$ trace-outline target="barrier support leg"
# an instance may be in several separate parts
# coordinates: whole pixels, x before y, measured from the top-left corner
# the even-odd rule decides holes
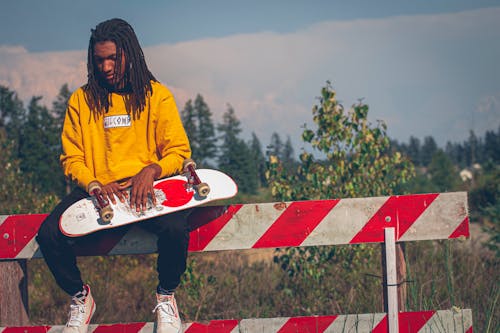
[[[6,261],[0,261],[0,327],[15,326],[25,326],[29,325],[28,307],[27,274],[27,260],[8,260]]]
[[[399,333],[398,316],[399,311],[398,308],[398,290],[396,258],[395,228],[385,228],[384,255],[384,305],[384,309],[387,314],[388,320],[388,333]]]

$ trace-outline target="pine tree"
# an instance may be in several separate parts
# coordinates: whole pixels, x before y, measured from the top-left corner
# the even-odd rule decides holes
[[[432,160],[433,155],[437,152],[438,148],[436,143],[433,137],[432,136],[428,136],[424,138],[424,141],[420,151],[420,165],[424,166],[428,166]]]
[[[52,114],[55,121],[55,125],[61,132],[63,124],[69,99],[72,93],[69,89],[67,84],[64,84],[60,89],[59,93],[54,101],[52,105]]]
[[[290,136],[287,136],[287,140],[284,145],[280,159],[282,160],[285,166],[289,169],[293,169],[296,163],[295,159],[294,158],[294,150],[292,145]]]
[[[222,143],[220,147],[220,154],[218,160],[218,167],[223,171],[229,174],[235,180],[238,185],[239,191],[243,193],[255,194],[257,190],[257,171],[252,156],[252,151],[245,142],[239,136],[242,131],[240,121],[237,119],[233,108],[229,105],[227,110],[224,114],[222,123],[218,125],[218,130],[221,134],[221,139]]]
[[[266,166],[266,160],[263,152],[261,143],[254,131],[252,134],[252,138],[249,144],[250,149],[254,163],[256,167],[259,186],[267,186],[267,181],[265,176]]]
[[[14,141],[8,140],[5,129],[0,127],[0,160],[1,167],[0,170],[0,199],[0,211],[4,214],[35,213],[49,212],[58,200],[53,196],[47,196],[41,195],[37,189],[30,180],[30,176],[23,174],[20,168],[20,162],[17,157],[17,153],[14,148],[15,146]]]
[[[484,153],[486,162],[488,162],[493,165],[500,164],[500,126],[496,134],[494,131],[488,131],[485,133],[484,144]]]
[[[65,184],[61,177],[59,161],[60,150],[59,139],[60,134],[57,128],[55,120],[46,107],[39,104],[41,97],[33,97],[30,102],[26,121],[22,129],[19,144],[19,156],[21,160],[21,168],[24,173],[31,174],[36,187],[46,193],[64,193]]]
[[[5,140],[9,140],[13,142],[13,146],[12,148],[14,152],[18,152],[18,142],[21,134],[21,130],[25,121],[25,116],[26,112],[21,101],[15,92],[10,90],[6,87],[0,85],[0,128],[5,129]]]
[[[195,152],[199,151],[198,144],[198,138],[197,136],[198,132],[196,118],[192,101],[190,98],[186,103],[181,113],[181,119],[189,140],[192,152],[192,156],[196,161]]]
[[[294,158],[294,150],[292,145],[290,136],[287,136],[287,140],[284,144],[280,135],[276,132],[274,132],[271,137],[271,141],[267,151],[267,156],[273,156],[279,159],[283,165],[284,169],[291,171],[295,168],[297,162]]]
[[[467,166],[471,166],[477,162],[480,155],[479,146],[480,148],[480,142],[476,135],[475,135],[474,131],[470,131],[468,140],[465,143],[465,148],[466,160]]]
[[[202,96],[198,94],[194,102],[190,99],[185,105],[183,110],[181,112],[181,118],[190,142],[192,153],[192,157],[196,162],[199,167],[210,167],[210,162],[216,157],[217,151],[217,138],[215,132],[215,127],[212,118],[212,114],[208,106],[205,102]]]
[[[277,132],[273,132],[271,136],[271,140],[269,145],[267,148],[267,154],[271,156],[276,156],[277,158],[281,158],[284,147],[283,149],[283,144],[282,140],[280,136]]]
[[[69,89],[67,84],[64,84],[60,89],[59,93],[53,103],[51,113],[54,118],[54,128],[57,134],[59,135],[62,131],[64,120],[69,99],[72,93]],[[59,168],[59,172],[57,172],[58,177],[60,180],[60,182],[64,184],[64,192],[60,194],[69,194],[71,190],[71,182],[69,178],[65,178],[61,168]],[[62,152],[62,144],[58,136],[57,145],[53,151],[59,154]]]
[[[415,165],[422,166],[421,155],[421,146],[420,141],[418,138],[411,136],[409,142],[408,147],[406,153],[408,157]]]
[[[211,160],[212,160],[216,157],[217,149],[217,143],[214,124],[212,118],[212,114],[208,106],[205,102],[202,96],[199,93],[196,97],[194,104],[194,110],[197,120],[197,139],[198,139],[196,157],[195,161],[201,166],[208,167]]]

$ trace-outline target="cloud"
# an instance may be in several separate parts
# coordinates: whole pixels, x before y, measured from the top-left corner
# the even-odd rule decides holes
[[[345,106],[349,106],[361,98],[370,106],[370,117],[373,121],[381,119],[387,122],[390,136],[405,142],[410,135],[421,137],[432,134],[440,144],[465,139],[472,128],[478,133],[488,129],[496,129],[499,124],[498,115],[500,107],[497,101],[500,94],[499,70],[500,46],[497,42],[500,38],[500,7],[449,14],[393,17],[389,18],[323,22],[292,33],[282,34],[271,32],[238,35],[147,47],[144,51],[150,68],[157,78],[173,90],[180,109],[188,99],[194,99],[198,93],[204,97],[218,121],[230,102],[244,127],[247,137],[253,130],[266,145],[274,130],[284,137],[290,134],[296,148],[300,147],[300,125],[311,122],[311,109],[326,81],[331,80]],[[0,84],[9,86],[25,99],[33,95],[44,95],[46,102],[52,101],[62,84],[68,83],[74,89],[85,81],[85,51],[30,53],[18,46],[2,46],[0,50]],[[474,112],[481,109],[488,110],[480,115]]]
[[[58,94],[60,89],[63,84],[67,83],[70,89],[74,89],[80,85],[86,76],[86,52],[80,51],[30,53],[24,48],[20,46],[0,46],[0,84],[8,87],[12,90],[17,92],[20,98],[26,101],[34,96],[43,96],[44,104],[49,106]]]

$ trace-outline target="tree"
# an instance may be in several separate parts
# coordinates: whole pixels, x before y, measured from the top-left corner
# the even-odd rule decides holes
[[[286,168],[290,169],[291,170],[294,166],[296,162],[294,156],[294,150],[292,145],[290,136],[287,136],[287,140],[284,145],[283,148],[281,158]]]
[[[184,108],[181,112],[181,118],[189,139],[192,151],[192,157],[196,162],[198,166],[209,167],[212,160],[216,157],[217,149],[217,138],[215,132],[215,127],[212,118],[212,114],[208,106],[205,102],[202,96],[198,94],[194,102],[194,106],[191,99],[187,101]]]
[[[450,159],[452,160],[452,162],[458,166],[462,166],[461,163],[461,157],[462,155],[460,151],[460,145],[449,141],[446,144],[445,148],[445,152]]]
[[[438,149],[438,147],[433,137],[432,136],[428,136],[424,138],[424,140],[423,144],[421,148],[420,157],[421,166],[428,166],[432,160],[432,156],[435,154]]]
[[[296,162],[294,158],[294,150],[292,145],[290,136],[287,136],[287,140],[284,144],[280,135],[276,132],[274,132],[271,137],[271,141],[268,147],[267,151],[267,155],[270,156],[270,155],[275,156],[282,162],[285,169],[291,170],[294,166]]]
[[[277,132],[273,132],[271,136],[271,140],[269,145],[267,148],[267,154],[275,156],[281,159],[283,150],[284,149],[282,140],[280,136]]]
[[[421,152],[420,141],[418,138],[411,136],[409,140],[409,142],[406,154],[415,165],[417,165],[421,166],[421,156],[420,158]]]
[[[21,168],[23,172],[32,175],[32,179],[37,188],[46,193],[65,193],[65,181],[59,164],[60,146],[60,131],[58,131],[55,120],[46,107],[39,105],[40,97],[33,97],[30,102],[26,121],[21,131],[21,135],[19,141],[19,157],[21,161]]]
[[[301,155],[296,173],[285,172],[282,163],[277,156],[270,156],[268,173],[269,183],[274,197],[280,201],[337,198],[342,197],[372,196],[389,195],[402,183],[406,182],[414,176],[413,164],[396,151],[391,151],[385,124],[379,121],[375,127],[368,122],[368,106],[360,102],[346,111],[338,101],[331,85],[328,81],[326,86],[322,88],[318,106],[314,105],[312,110],[315,129],[304,128],[301,139],[311,146],[318,154],[327,157],[323,160],[317,160],[312,153],[304,151]],[[322,247],[292,248],[278,253],[275,259],[291,278],[321,285],[332,268],[332,262],[342,263],[343,267],[350,278],[346,282],[339,281],[339,291],[329,291],[329,296],[322,292],[313,295],[310,291],[294,289],[295,282],[290,284],[283,282],[283,289],[292,290],[293,297],[325,299],[336,298],[334,293],[352,289],[361,279],[355,277],[356,271],[374,261],[374,250],[367,246],[358,246],[354,248]]]
[[[7,140],[6,131],[0,127],[0,149],[2,153],[0,155],[0,164],[3,166],[0,169],[0,179],[3,179],[0,183],[0,211],[4,214],[35,213],[49,212],[58,200],[56,196],[45,196],[40,193],[30,180],[29,176],[22,173],[20,166],[20,162],[16,157],[16,153],[14,149],[14,142]]]
[[[0,127],[4,128],[5,139],[10,141],[11,157],[17,161],[26,181],[32,181],[34,186],[44,193],[64,193],[64,178],[59,165],[59,156],[61,151],[60,136],[65,109],[65,102],[69,96],[69,90],[65,84],[61,89],[60,93],[53,105],[54,109],[50,111],[39,103],[42,97],[33,97],[30,102],[27,111],[23,106],[16,94],[5,87],[0,86]]]
[[[326,160],[316,160],[312,153],[304,151],[300,156],[300,163],[297,173],[288,176],[282,172],[282,164],[277,156],[271,156],[270,163],[269,178],[273,193],[278,200],[297,200],[320,199],[344,197],[390,195],[399,184],[406,182],[414,176],[414,168],[410,161],[404,158],[400,152],[391,152],[385,124],[380,122],[374,127],[367,121],[368,106],[360,102],[346,112],[336,98],[336,94],[329,83],[322,90],[320,104],[313,107],[313,121],[317,127],[315,131],[305,128],[302,135],[303,141],[311,145],[313,149],[326,156]]]
[[[223,115],[222,123],[219,124],[217,130],[222,134],[221,138],[224,143],[229,144],[231,140],[238,138],[242,131],[241,127],[241,123],[236,116],[234,110],[232,106],[228,104],[227,110]]]
[[[64,84],[60,89],[59,93],[53,103],[51,113],[54,118],[54,128],[57,134],[61,134],[63,126],[67,107],[69,99],[71,96],[71,92],[69,89],[67,84]],[[59,171],[59,177],[64,184],[64,193],[60,194],[69,194],[71,190],[71,179],[64,177],[63,173]],[[59,138],[57,144],[54,148],[54,153],[59,155],[62,151],[62,144]]]
[[[54,118],[55,123],[55,127],[59,130],[59,134],[62,130],[63,125],[67,107],[69,99],[71,96],[71,92],[68,87],[68,84],[64,84],[60,89],[58,94],[52,105],[52,114]]]
[[[258,184],[257,169],[253,159],[252,152],[248,146],[239,136],[241,132],[240,122],[236,116],[233,108],[229,105],[227,110],[224,114],[222,123],[218,125],[218,131],[222,134],[221,139],[222,143],[220,147],[220,153],[218,161],[218,165],[221,170],[229,174],[235,180],[241,193],[256,194]]]
[[[438,149],[432,158],[431,162],[428,167],[428,172],[430,176],[430,180],[436,192],[443,192],[450,191],[454,190],[458,183],[458,172],[452,162],[450,158],[440,149]]]
[[[198,151],[196,153],[195,160],[199,162],[200,165],[208,166],[210,161],[216,157],[217,149],[215,130],[215,127],[212,118],[212,114],[208,106],[205,102],[202,96],[198,94],[196,97],[194,104],[194,109],[198,124],[197,133],[197,140],[198,138],[197,147]]]
[[[14,145],[12,148],[16,152],[18,148],[17,143],[21,134],[21,129],[25,120],[25,110],[22,101],[20,100],[15,92],[11,91],[6,87],[0,85],[0,128],[4,128],[6,137],[5,139],[13,141]]]
[[[500,164],[500,126],[496,134],[494,131],[488,131],[485,133],[484,144],[484,150],[485,160],[490,163],[496,165]]]
[[[192,151],[197,151],[198,149],[197,145],[198,141],[197,132],[198,131],[197,126],[196,117],[192,101],[190,98],[186,103],[181,113],[181,119],[186,132],[189,139]]]
[[[253,131],[252,138],[249,144],[250,151],[257,171],[258,185],[263,186],[267,185],[267,182],[265,176],[266,164],[266,160],[262,150],[262,146],[256,134]]]
[[[469,132],[469,136],[468,140],[464,143],[465,152],[465,155],[467,166],[471,166],[478,161],[478,157],[480,157],[480,153],[479,149],[480,145],[480,141],[472,130]]]

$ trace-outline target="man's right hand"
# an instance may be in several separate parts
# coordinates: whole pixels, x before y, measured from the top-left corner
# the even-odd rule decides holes
[[[116,182],[112,182],[101,187],[101,191],[104,197],[105,197],[114,204],[116,204],[116,199],[117,197],[120,201],[120,202],[124,203],[128,196],[128,192],[121,188],[120,184]]]

